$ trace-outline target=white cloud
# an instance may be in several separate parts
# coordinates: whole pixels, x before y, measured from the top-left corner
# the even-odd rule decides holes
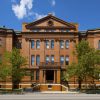
[[[46,16],[47,15],[36,13],[34,11],[33,15],[34,15],[36,20],[40,19]]]
[[[14,4],[12,5],[12,9],[14,12],[15,16],[19,17],[18,18],[18,19],[22,19],[26,16],[29,16],[31,12],[31,10],[33,6],[33,0],[21,0],[20,3],[21,4]]]
[[[37,20],[42,18],[46,16],[45,14],[40,14],[37,12],[32,11],[33,3],[33,1],[36,1],[34,0],[20,0],[19,5],[17,1],[18,0],[11,0],[12,4],[12,9],[15,15],[18,19],[23,19],[25,17],[32,17],[32,16],[34,17],[32,18]],[[52,6],[55,6],[56,3],[55,0],[50,0]],[[53,15],[55,15],[55,12],[52,12]]]
[[[51,0],[51,5],[54,6],[56,5],[56,1],[55,0]]]

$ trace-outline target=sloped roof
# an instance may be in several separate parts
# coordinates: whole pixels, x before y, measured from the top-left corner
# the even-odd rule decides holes
[[[52,19],[61,23],[65,25],[70,27],[71,28],[76,28],[74,24],[70,23],[67,22],[60,19],[56,17],[51,14],[49,14],[49,15],[44,17],[40,19],[30,23],[26,25],[27,30],[28,28],[42,22],[45,20],[50,19]]]

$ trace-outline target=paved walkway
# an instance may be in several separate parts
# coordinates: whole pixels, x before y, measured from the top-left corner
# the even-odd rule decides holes
[[[18,95],[0,95],[0,100],[100,100],[100,95],[94,94],[47,94],[43,93],[45,94],[39,93],[34,93],[32,94]]]

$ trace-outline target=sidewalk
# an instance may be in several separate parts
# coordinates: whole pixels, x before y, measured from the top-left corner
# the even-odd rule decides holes
[[[24,93],[27,94],[79,94],[79,92],[66,91],[44,91],[40,92],[36,92],[30,93]]]

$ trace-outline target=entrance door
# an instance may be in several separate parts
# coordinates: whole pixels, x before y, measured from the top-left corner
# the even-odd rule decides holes
[[[54,79],[54,71],[52,70],[47,70],[46,73],[46,82],[49,83],[53,83]]]

